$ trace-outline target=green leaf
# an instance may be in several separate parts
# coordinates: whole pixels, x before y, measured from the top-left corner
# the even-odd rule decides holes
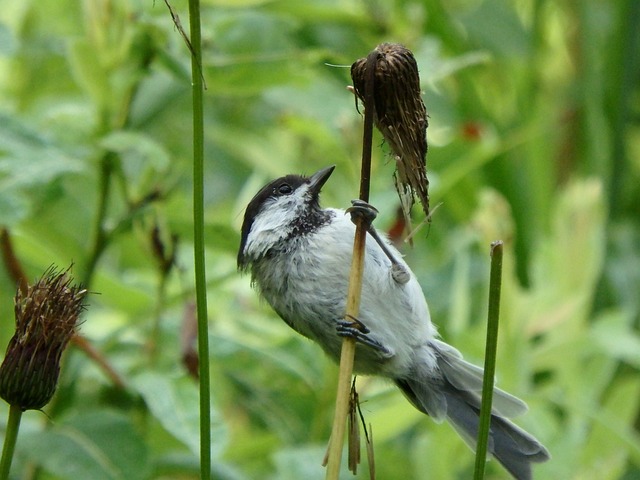
[[[0,225],[6,227],[10,227],[18,223],[22,218],[26,217],[29,210],[29,200],[14,189],[0,189]]]
[[[102,147],[111,151],[119,153],[122,155],[129,154],[133,154],[131,159],[141,163],[148,163],[154,166],[158,170],[162,170],[168,166],[170,159],[169,153],[163,145],[152,138],[148,135],[131,131],[113,131],[104,137],[100,143]]]
[[[505,8],[505,4],[499,0],[487,0],[476,3],[477,7],[464,13],[460,18],[473,43],[484,45],[504,56],[525,56],[531,51],[530,38],[530,32],[526,30],[515,9]]]
[[[630,456],[637,461],[640,457],[640,447],[638,435],[631,427],[640,405],[640,379],[636,378],[620,379],[611,386],[605,404],[594,413],[595,420],[586,445],[581,452],[581,460],[578,464],[582,466],[581,470],[576,478],[599,480],[616,480],[623,475],[625,467]]]
[[[199,397],[196,383],[192,379],[185,377],[171,377],[167,375],[153,372],[148,372],[140,375],[133,380],[133,385],[142,396],[155,419],[171,434],[186,446],[194,455],[199,456],[200,452],[199,433]],[[214,457],[219,456],[226,442],[226,432],[213,408],[211,414],[212,420],[211,428],[212,434],[212,453]]]
[[[420,79],[422,84],[434,83],[454,74],[463,69],[473,66],[487,63],[491,60],[491,56],[488,52],[480,51],[471,51],[458,56],[453,57],[446,55],[442,51],[442,43],[428,36],[414,51],[414,55],[418,65],[425,65],[429,66],[420,72]]]
[[[66,175],[81,173],[84,169],[82,162],[67,153],[34,127],[13,116],[0,111],[0,224],[7,226],[14,225],[29,215],[31,206],[36,198],[44,198],[51,189],[53,182]]]
[[[275,478],[279,480],[295,480],[299,479],[312,480],[320,480],[326,478],[326,470],[321,463],[326,451],[325,446],[306,446],[304,447],[295,447],[283,449],[277,452],[274,459],[276,470]],[[347,478],[352,477],[346,466],[346,458],[343,458],[340,478]],[[367,469],[363,465],[362,469]]]
[[[16,49],[16,40],[11,31],[6,24],[0,22],[0,55],[7,56],[13,53]]]
[[[629,320],[630,316],[618,311],[614,311],[606,313],[595,323],[590,333],[593,342],[598,346],[602,353],[606,355],[628,363],[636,368],[640,368],[640,336],[637,331],[634,331]]]
[[[213,40],[216,46],[215,53],[203,52],[203,61],[207,83],[214,85],[218,94],[246,95],[259,93],[267,87],[308,79],[306,67],[310,64],[318,64],[320,59],[318,51],[310,48],[303,50],[298,49],[294,41],[296,22],[288,16],[249,10],[235,12],[231,15],[217,15],[211,19],[212,24],[211,31],[215,33]]]
[[[148,478],[150,468],[147,449],[128,417],[110,410],[93,410],[57,422],[49,429],[39,432],[30,432],[22,434],[18,444],[21,454],[51,474],[66,479],[119,480],[142,480]]]
[[[0,112],[0,189],[22,188],[46,184],[64,174],[81,172],[83,168],[82,162],[63,151],[52,141],[40,133],[37,129],[6,113]]]
[[[76,38],[69,43],[69,52],[67,56],[71,71],[77,83],[92,99],[99,112],[107,106],[111,100],[111,95],[112,91],[109,72],[102,64],[100,53],[96,51],[96,47],[91,41],[86,38]]]
[[[122,166],[130,185],[136,187],[139,195],[145,193],[157,183],[159,176],[170,167],[170,154],[162,144],[146,134],[138,132],[117,130],[109,133],[101,139],[100,146],[105,149],[119,154]]]

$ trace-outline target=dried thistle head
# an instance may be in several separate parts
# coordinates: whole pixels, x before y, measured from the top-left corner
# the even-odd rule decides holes
[[[425,106],[422,100],[417,63],[411,51],[399,44],[382,43],[371,54],[377,55],[374,86],[374,122],[391,148],[395,157],[397,168],[395,176],[396,188],[400,198],[404,215],[409,226],[409,213],[415,201],[414,194],[420,200],[425,216],[429,217],[428,181],[426,171],[426,160],[427,148],[426,129],[428,125],[428,118]],[[365,108],[370,108],[365,101],[365,86],[367,58],[358,59],[351,67],[351,74],[354,86],[354,93],[363,103]]]
[[[51,266],[34,285],[18,289],[15,299],[15,309],[16,331],[9,343],[4,360],[0,366],[0,396],[10,404],[18,406],[23,410],[40,409],[50,401],[56,389],[59,373],[60,358],[69,341],[76,331],[80,314],[84,308],[83,301],[87,291],[78,285],[73,285],[68,270],[59,272]]]

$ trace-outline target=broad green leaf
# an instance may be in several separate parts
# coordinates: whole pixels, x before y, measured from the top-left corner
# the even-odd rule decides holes
[[[142,480],[148,478],[150,468],[147,449],[142,438],[135,430],[130,418],[124,414],[109,410],[99,409],[74,415],[66,419],[58,421],[48,429],[38,432],[29,432],[19,438],[19,450],[32,462],[58,478],[67,479],[120,480]]]
[[[52,199],[48,196],[53,190],[54,182],[67,175],[82,173],[85,167],[80,160],[70,155],[60,148],[50,139],[22,120],[5,112],[0,112],[0,224],[11,226],[27,217],[36,199]],[[54,196],[60,196],[58,191]]]
[[[431,478],[445,480],[455,480],[459,478],[472,478],[471,469],[474,457],[473,452],[456,434],[452,434],[452,428],[446,424],[441,425],[434,425],[426,432],[419,434],[411,446],[410,452],[413,470],[411,477],[417,480],[427,480]]]
[[[592,340],[602,353],[613,358],[627,363],[635,368],[640,368],[640,336],[637,331],[632,328],[629,318],[624,312],[612,311],[605,314],[595,322],[590,334]]]
[[[15,52],[16,46],[16,40],[12,33],[6,24],[0,22],[0,56],[9,55]]]
[[[327,448],[323,446],[305,446],[303,447],[293,447],[282,449],[274,456],[274,460],[276,471],[276,475],[272,478],[279,480],[295,480],[299,479],[318,480],[324,479],[326,475],[326,470],[321,464]],[[346,467],[346,459],[343,455],[343,460],[341,466],[341,474],[340,478],[347,478],[351,476]]]
[[[500,55],[522,57],[531,52],[530,37],[530,32],[526,29],[518,15],[516,9],[505,8],[504,4],[498,0],[487,0],[473,4],[475,8],[469,8],[460,18],[473,43],[486,45]]]
[[[50,139],[40,133],[36,128],[5,112],[0,112],[0,189],[22,188],[43,185],[65,174],[82,172],[84,168],[82,162],[63,151]]]
[[[299,50],[293,41],[296,24],[290,17],[284,15],[280,16],[259,11],[248,10],[237,12],[231,15],[218,15],[212,18],[216,49],[215,53],[204,52],[203,57],[206,81],[215,86],[217,92],[226,95],[249,95],[261,92],[264,88],[294,81],[304,81],[309,63],[319,62],[319,54],[312,49]]]
[[[19,192],[17,192],[13,189],[0,189],[0,225],[4,227],[10,227],[16,224],[28,214],[29,208],[29,203],[27,198]]]
[[[595,420],[587,442],[581,452],[581,458],[578,463],[580,467],[579,478],[587,480],[616,480],[623,476],[625,466],[630,458],[636,462],[640,461],[640,438],[632,426],[635,417],[640,406],[640,379],[635,378],[617,380],[610,387],[603,405],[594,412]]]
[[[152,372],[146,372],[134,378],[132,384],[142,396],[154,418],[171,434],[186,446],[194,455],[199,456],[200,449],[199,438],[199,399],[196,382],[187,377],[178,377]],[[214,459],[226,444],[226,432],[216,411],[212,408],[211,416],[212,448]]]
[[[90,41],[84,38],[78,38],[70,42],[68,60],[70,64],[71,71],[76,81],[90,96],[100,111],[105,108],[110,100],[111,88],[109,81],[109,75],[101,63],[100,55],[96,52],[95,47]]]
[[[168,166],[170,159],[169,153],[163,145],[149,136],[138,132],[130,131],[113,131],[104,137],[100,143],[103,148],[124,155],[130,154],[129,159],[139,165],[135,167],[129,167],[125,161],[125,169],[130,168],[140,170],[145,163],[153,167],[157,170],[165,169]]]
[[[427,67],[420,70],[420,79],[422,84],[433,84],[440,81],[449,76],[453,75],[463,69],[473,66],[489,62],[492,56],[487,52],[477,51],[473,51],[454,57],[447,56],[441,51],[442,43],[429,36],[419,45],[413,51],[416,62]]]

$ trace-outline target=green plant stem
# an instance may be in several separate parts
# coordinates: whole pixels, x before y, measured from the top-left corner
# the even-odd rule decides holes
[[[201,61],[201,31],[200,8],[199,0],[189,0],[190,38],[192,49],[191,64],[192,86],[193,134],[193,203],[194,225],[194,247],[196,303],[198,330],[198,350],[200,393],[200,454],[201,480],[208,480],[211,475],[211,469],[210,396],[208,324],[204,241],[204,159],[203,88]]]
[[[636,75],[639,69],[640,45],[637,27],[640,17],[640,3],[629,0],[621,6],[621,17],[625,19],[622,23],[619,44],[612,54],[613,61],[609,64],[618,70],[609,78],[612,82],[609,95],[612,108],[608,109],[611,128],[611,160],[608,204],[610,216],[617,219],[621,218],[625,209],[622,204],[622,200],[625,190],[625,178],[632,177],[624,170],[629,166],[628,137],[631,123],[633,95],[628,94],[633,91],[637,81]]]
[[[335,412],[327,460],[326,480],[337,480],[339,476],[342,449],[344,441],[344,435],[348,415],[352,375],[355,356],[355,340],[346,337],[342,343]],[[375,109],[373,98],[377,52],[372,52],[367,58],[367,76],[365,86],[365,107],[360,188],[360,199],[367,202],[369,198],[373,129],[373,121]],[[366,231],[361,222],[357,222],[356,228],[346,308],[346,317],[356,318],[359,312],[366,238]]]
[[[483,480],[487,453],[487,448],[490,426],[495,373],[500,304],[502,271],[503,241],[496,241],[491,244],[491,261],[489,291],[488,318],[482,397],[476,451],[474,480]]]
[[[15,449],[22,413],[20,407],[14,405],[10,405],[9,413],[2,454],[0,461],[0,480],[5,480],[9,478],[10,469]]]
[[[168,277],[167,272],[163,271],[160,274],[160,278],[156,292],[156,304],[151,333],[147,343],[147,351],[149,355],[149,361],[151,366],[155,366],[158,359],[158,346],[160,342],[161,330],[161,321],[162,315],[165,305],[166,288]]]
[[[93,244],[88,262],[85,269],[82,279],[82,283],[88,288],[91,284],[97,263],[107,244],[107,233],[104,227],[111,187],[111,181],[115,154],[111,152],[105,152],[100,160],[98,208],[95,219],[95,223],[93,237]]]

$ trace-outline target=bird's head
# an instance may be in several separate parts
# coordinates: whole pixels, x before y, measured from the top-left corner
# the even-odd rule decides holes
[[[255,195],[246,208],[241,233],[241,240],[238,256],[238,268],[242,270],[247,268],[251,262],[258,259],[290,238],[310,233],[328,221],[328,214],[320,209],[319,200],[320,190],[332,173],[336,166],[329,166],[308,177],[299,175],[288,175],[274,180],[266,185]]]

